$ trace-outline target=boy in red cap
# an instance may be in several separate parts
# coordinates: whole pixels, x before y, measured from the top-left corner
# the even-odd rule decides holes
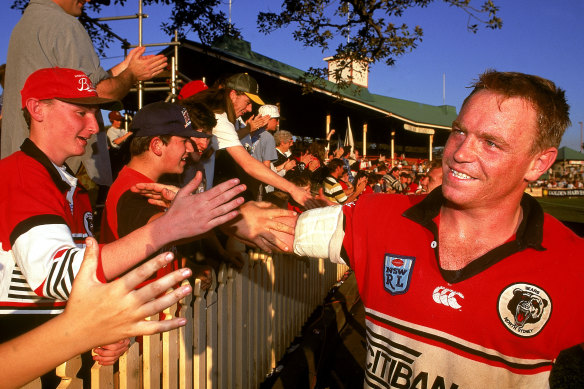
[[[0,341],[8,340],[37,326],[63,311],[84,254],[84,239],[92,234],[92,213],[86,193],[77,186],[77,180],[64,164],[67,158],[84,153],[89,138],[98,132],[96,116],[100,108],[121,109],[118,101],[98,97],[93,85],[85,73],[72,69],[48,68],[36,71],[28,78],[22,91],[23,112],[30,129],[30,136],[23,144],[21,150],[0,161],[0,175],[4,180],[0,193],[0,213],[4,219],[0,226],[0,329]],[[172,206],[162,216],[118,241],[102,246],[96,277],[102,281],[111,280],[130,269],[171,241],[201,234],[216,226],[234,218],[239,213],[233,210],[243,202],[241,198],[230,200],[244,189],[235,179],[204,193],[191,195],[200,180],[199,176],[177,194]],[[110,347],[96,349],[96,360],[103,364],[112,364],[125,350],[128,342],[122,341]]]

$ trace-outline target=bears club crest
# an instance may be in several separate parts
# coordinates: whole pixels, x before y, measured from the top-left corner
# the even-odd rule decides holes
[[[384,263],[384,270],[383,274],[384,280],[384,289],[393,295],[405,294],[409,288],[415,257],[401,256],[402,255],[385,254]]]
[[[550,318],[552,307],[551,297],[541,288],[535,285],[524,283],[517,283],[508,286],[500,295],[498,301],[498,311],[500,319],[508,330],[516,335],[523,337],[531,337],[537,335],[544,327]]]

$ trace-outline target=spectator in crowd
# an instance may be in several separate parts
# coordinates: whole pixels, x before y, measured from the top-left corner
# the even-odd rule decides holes
[[[351,184],[353,181],[354,176],[351,170],[351,164],[355,161],[351,159],[350,154],[351,156],[352,147],[348,145],[346,145],[341,147],[342,152],[340,157],[339,158],[343,161],[345,170],[347,171],[348,175],[348,180]]]
[[[277,130],[280,116],[278,107],[274,105],[262,105],[258,111],[258,115],[269,117],[269,121],[267,122],[266,126],[256,131],[252,137],[252,146],[251,155],[256,159],[272,170],[272,165],[278,158],[273,133]],[[257,199],[267,192],[273,192],[273,186],[265,186],[262,184],[257,188],[251,188],[253,198]]]
[[[61,313],[70,294],[72,282],[78,272],[84,253],[83,241],[86,237],[91,236],[92,214],[87,195],[77,187],[77,181],[64,165],[67,158],[84,153],[90,137],[98,132],[97,113],[99,108],[120,109],[119,102],[99,97],[87,75],[77,70],[61,68],[39,69],[29,76],[22,91],[22,105],[24,114],[30,126],[30,136],[23,144],[22,150],[0,161],[0,173],[4,180],[0,198],[0,214],[5,215],[5,220],[0,225],[0,239],[5,255],[0,256],[2,290],[0,294],[0,341],[6,341],[42,324],[52,316]],[[139,263],[169,242],[201,234],[246,212],[242,207],[239,212],[234,209],[242,204],[242,198],[230,200],[245,189],[232,180],[202,194],[190,195],[199,182],[195,180],[177,193],[170,208],[159,218],[119,240],[102,246],[96,277],[102,281],[113,279]],[[278,244],[271,233],[260,238],[258,230],[266,233],[265,223],[270,223],[269,215],[265,212],[257,222],[249,223],[249,219],[239,219],[232,227],[233,232],[248,242],[260,242],[263,246],[266,239]],[[103,364],[111,364],[126,350],[127,341],[96,349],[96,360]],[[273,221],[272,229],[290,229],[284,225]]]
[[[265,126],[254,132],[254,136],[252,138],[252,156],[268,167],[277,159],[276,148],[273,136],[277,129],[278,129],[280,117],[279,108],[275,105],[263,105],[258,110],[258,115],[270,118]]]
[[[203,80],[194,80],[185,84],[181,89],[177,97],[178,100],[184,100],[204,90],[208,89],[208,87]]]
[[[413,173],[406,171],[400,173],[400,179],[402,182],[403,187],[404,185],[404,189],[403,193],[406,194],[415,194],[418,187],[418,183],[414,181],[414,177],[412,175]]]
[[[367,181],[366,177],[364,177],[356,184],[354,188],[348,196],[347,195],[339,182],[342,175],[345,174],[344,163],[339,159],[333,159],[328,164],[329,175],[324,179],[323,186],[325,196],[331,201],[338,204],[342,204],[351,202],[357,199],[357,198],[363,191],[366,185]]]
[[[336,132],[335,129],[331,129],[326,135],[325,144],[325,158],[328,158],[328,155],[330,151],[330,146],[331,142],[330,141],[332,137],[335,133]]]
[[[325,165],[325,159],[326,155],[324,145],[321,141],[312,141],[308,147],[308,151],[309,159],[306,164],[308,169],[313,172],[317,169]]]
[[[102,283],[96,279],[95,274],[99,265],[99,246],[93,238],[87,238],[84,258],[77,276],[73,284],[70,297],[64,313],[31,331],[0,345],[0,380],[5,388],[18,388],[74,357],[98,345],[117,341],[129,336],[148,335],[171,330],[186,324],[186,318],[171,318],[159,321],[146,321],[145,319],[176,303],[192,291],[191,285],[185,285],[168,294],[160,295],[160,290],[167,290],[180,283],[191,275],[190,269],[180,269],[167,276],[137,290],[134,289],[150,275],[167,265],[173,258],[172,253],[163,253],[111,283]]]
[[[288,241],[298,255],[331,260],[352,266],[366,311],[367,342],[365,386],[380,382],[400,382],[403,387],[453,387],[492,388],[494,382],[499,387],[548,388],[550,371],[560,351],[583,342],[584,301],[579,297],[582,281],[581,263],[584,241],[560,222],[544,212],[538,202],[525,193],[528,183],[537,180],[554,162],[562,135],[569,123],[569,107],[562,91],[549,80],[519,73],[488,71],[479,77],[469,97],[464,102],[444,150],[442,187],[426,196],[366,196],[350,206],[321,208],[304,212],[296,222],[294,242]]]
[[[195,150],[190,137],[208,140],[212,135],[200,129],[195,130],[186,109],[172,103],[162,102],[157,102],[144,106],[135,116],[132,123],[132,130],[135,134],[131,141],[130,150],[131,158],[109,190],[102,224],[101,239],[103,243],[113,242],[163,215],[163,210],[153,205],[149,204],[146,197],[131,192],[130,188],[140,182],[157,182],[163,174],[181,174],[189,157]]]
[[[418,175],[417,178],[418,182],[418,186],[415,192],[415,194],[427,194],[428,192],[428,188],[429,178],[427,174],[422,174],[424,175]]]
[[[284,130],[279,130],[274,133],[274,137],[278,158],[274,164],[276,172],[280,175],[283,176],[289,171],[296,167],[297,163],[294,159],[290,158],[291,154],[290,149],[294,142],[292,134],[288,131]]]
[[[251,149],[252,143],[251,136],[253,133],[266,125],[270,117],[264,117],[260,115],[252,115],[245,113],[236,119],[234,126],[242,145],[247,151],[251,153]],[[232,83],[234,79],[237,79],[240,75],[245,73],[233,74],[223,74],[213,83],[212,87],[218,89],[225,88],[228,82]],[[253,102],[259,105],[263,105],[264,103],[258,96],[257,99],[252,99]],[[244,120],[244,116],[248,116],[247,120]]]
[[[132,123],[132,129],[135,134],[131,141],[130,149],[131,159],[111,186],[105,204],[100,237],[102,243],[110,243],[123,237],[163,215],[164,209],[149,203],[147,198],[130,190],[135,184],[159,181],[164,174],[181,174],[190,156],[194,151],[194,139],[205,147],[212,134],[197,126],[196,130],[186,109],[175,104],[164,102],[157,102],[144,106],[135,116]],[[171,266],[167,266],[159,272],[158,278],[181,266],[186,266],[181,255]],[[210,286],[210,278],[205,276],[202,280],[205,289]],[[176,248],[164,248],[176,252]]]
[[[217,125],[213,130],[212,146],[216,151],[216,158],[213,182],[217,184],[231,177],[242,175],[242,171],[248,177],[258,181],[275,187],[290,194],[299,204],[304,204],[309,197],[306,192],[292,184],[252,157],[241,144],[234,127],[235,119],[246,112],[251,112],[251,100],[255,99],[261,102],[258,95],[258,86],[256,81],[246,73],[240,73],[229,78],[226,83],[225,88],[219,89],[210,88],[189,98],[207,105],[216,115]],[[251,195],[248,191],[246,197],[250,200]]]
[[[372,188],[374,193],[383,193],[383,176],[379,174],[375,173],[371,173],[369,176],[369,181],[368,179],[369,186],[370,184]]]
[[[393,167],[387,174],[383,175],[384,185],[384,192],[389,193],[403,193],[404,187],[402,181],[400,178],[400,169],[397,167]]]
[[[429,193],[433,190],[438,187],[442,184],[443,172],[442,161],[436,161],[429,170],[427,174],[428,178],[427,191]]]
[[[5,128],[11,129],[2,132],[2,147],[0,155],[3,158],[18,150],[28,134],[27,126],[22,116],[21,107],[20,92],[28,76],[35,71],[42,68],[55,67],[78,69],[88,75],[100,97],[121,100],[138,81],[148,80],[163,71],[167,63],[166,57],[162,55],[143,56],[145,49],[141,47],[132,50],[124,61],[107,71],[102,68],[92,45],[91,40],[83,26],[77,19],[81,14],[85,1],[57,0],[31,0],[21,18],[12,32],[7,53],[5,103],[3,110]],[[113,182],[111,171],[106,133],[102,131],[90,140],[85,155],[73,157],[66,163],[76,174],[82,162],[88,175],[96,184],[108,186]],[[103,127],[103,119],[98,115],[99,124]]]
[[[363,178],[365,182],[365,185],[363,190],[362,195],[370,193],[374,193],[373,188],[370,184],[370,182],[369,178],[370,174],[366,171],[364,170],[360,170],[356,173],[355,178],[355,182],[359,181]]]
[[[127,161],[124,152],[127,148],[122,148],[122,146],[132,134],[132,132],[127,130],[123,124],[124,118],[119,111],[111,111],[108,116],[111,124],[106,132],[108,140],[110,159],[113,177],[115,178],[122,167]]]
[[[184,172],[179,181],[181,187],[192,180],[197,172],[202,172],[202,182],[198,192],[204,191],[207,186],[206,172],[203,165],[213,151],[210,145],[210,138],[204,137],[196,137],[191,138],[193,149],[185,167]],[[185,107],[194,129],[199,130],[207,134],[212,134],[213,128],[218,124],[214,114],[205,104],[185,98],[179,101],[179,105]]]

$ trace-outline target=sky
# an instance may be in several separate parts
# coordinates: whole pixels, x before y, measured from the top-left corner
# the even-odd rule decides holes
[[[517,71],[542,76],[553,81],[566,92],[572,124],[566,132],[561,145],[580,150],[584,110],[584,0],[493,0],[500,8],[499,16],[503,19],[503,28],[499,30],[480,28],[476,34],[467,31],[467,14],[437,0],[427,8],[411,8],[394,24],[420,25],[424,30],[424,38],[415,50],[397,59],[395,66],[378,63],[371,68],[369,79],[369,92],[434,105],[454,105],[458,112],[464,99],[469,92],[468,86],[480,73],[489,68],[504,71]],[[267,36],[257,31],[256,16],[259,11],[278,11],[281,0],[231,0],[232,21],[241,31],[244,39],[250,42],[253,51],[304,70],[324,65],[323,58],[334,54],[311,47],[304,47],[293,39],[290,29],[278,31]],[[162,43],[171,40],[160,30],[160,25],[169,15],[168,6],[144,6],[144,12],[150,16],[144,22],[143,43]],[[10,9],[11,0],[0,0],[0,63],[4,63],[11,30],[18,21],[21,13]],[[138,39],[138,22],[134,20],[108,22],[114,32],[135,44]],[[138,13],[138,0],[127,0],[125,7],[104,7],[101,16],[119,16]],[[123,50],[114,43],[101,63],[106,70],[122,60]],[[223,0],[222,9],[228,15],[229,1]],[[482,1],[473,0],[470,4],[479,5]],[[186,38],[197,40],[191,32]],[[152,53],[158,49],[148,49]]]

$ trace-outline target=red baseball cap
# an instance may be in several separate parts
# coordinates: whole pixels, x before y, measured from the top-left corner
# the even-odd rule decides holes
[[[79,105],[95,105],[108,110],[119,110],[124,109],[120,101],[98,97],[96,90],[88,76],[84,73],[78,70],[56,67],[40,69],[32,73],[27,79],[21,92],[22,108],[25,108],[27,100],[31,98],[35,98],[41,100],[55,99],[69,103]]]
[[[209,88],[202,80],[195,80],[189,82],[182,87],[177,97],[180,100],[185,99],[198,93]]]

